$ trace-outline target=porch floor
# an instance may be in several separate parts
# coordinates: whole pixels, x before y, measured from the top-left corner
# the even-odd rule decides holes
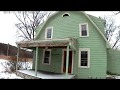
[[[72,79],[76,76],[72,74],[68,74],[67,77],[65,74],[59,73],[54,73],[50,72],[40,71],[37,72],[37,76],[35,76],[35,71],[33,70],[17,70],[17,72],[25,74],[36,78],[43,79]]]

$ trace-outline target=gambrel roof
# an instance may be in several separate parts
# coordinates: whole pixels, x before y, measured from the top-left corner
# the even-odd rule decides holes
[[[93,19],[92,16],[87,14],[83,11],[78,11],[82,13],[86,16],[86,17],[93,25],[103,38],[105,41],[107,45],[107,47],[110,47],[109,43],[106,38],[104,34],[100,28],[98,26],[92,19]],[[55,13],[48,18],[47,19],[44,23],[41,28],[41,30],[50,19],[51,18],[56,15],[56,14],[60,12],[61,11],[56,11]],[[37,39],[38,35],[39,35],[41,31],[40,29],[37,33],[36,37],[34,38]],[[98,17],[98,19],[99,19],[99,18]]]
[[[84,14],[89,21],[90,21],[100,34],[106,42],[108,46],[109,44],[105,36],[102,31],[101,29],[100,31],[100,29],[97,25],[92,19],[90,15],[87,14],[83,11],[79,11]],[[49,20],[50,18],[54,16],[58,13],[60,12],[58,11],[56,12],[47,19],[44,23],[41,28],[42,29]],[[40,29],[37,33],[36,37],[34,38],[36,39],[41,31]]]
[[[105,41],[108,49],[109,48],[110,48],[109,42],[107,40],[103,32],[102,31],[94,21],[93,19],[92,21],[93,17],[92,16],[87,14],[83,11],[78,11],[82,13],[86,16],[86,17],[93,25],[103,38]],[[37,40],[37,38],[40,33],[42,29],[50,19],[51,18],[53,17],[58,13],[60,12],[58,11],[56,12],[48,18],[47,19],[40,28],[38,32],[37,30],[37,36],[36,34],[35,40]],[[98,17],[98,19],[99,19],[99,18]],[[39,26],[38,27],[39,29]]]

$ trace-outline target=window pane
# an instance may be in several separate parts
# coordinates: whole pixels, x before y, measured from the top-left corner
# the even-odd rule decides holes
[[[44,58],[44,63],[49,63],[49,58],[44,57],[46,58]]]
[[[87,36],[87,29],[86,31],[82,31],[82,36]]]
[[[49,63],[50,51],[45,51],[44,58],[44,63],[50,64]]]
[[[81,25],[82,30],[86,30],[86,28],[87,30],[86,25]]]
[[[87,66],[87,62],[83,62],[82,64],[81,62],[81,66]]]
[[[81,25],[81,32],[82,36],[87,36],[87,26],[85,25]]]
[[[81,60],[83,58],[87,58],[88,56],[87,57],[88,54],[87,53],[89,52],[85,51],[81,51]]]
[[[88,51],[81,51],[81,66],[87,66],[88,60]]]
[[[51,33],[52,29],[48,29],[47,32],[47,38],[51,38]]]
[[[50,51],[45,51],[45,57],[49,57],[50,53]]]

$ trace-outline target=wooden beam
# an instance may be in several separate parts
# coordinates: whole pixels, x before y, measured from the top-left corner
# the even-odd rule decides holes
[[[67,46],[67,50],[66,63],[66,76],[68,76],[68,70],[69,58],[69,45]]]
[[[36,55],[35,66],[35,76],[37,76],[37,68],[38,56],[38,47],[36,47]]]

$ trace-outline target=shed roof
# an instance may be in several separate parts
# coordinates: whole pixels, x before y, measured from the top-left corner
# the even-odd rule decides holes
[[[64,39],[58,39],[44,40],[38,40],[24,41],[16,42],[19,46],[23,48],[27,48],[40,47],[64,47],[68,45],[73,49],[75,50],[76,48],[76,39],[72,38],[66,38]]]

